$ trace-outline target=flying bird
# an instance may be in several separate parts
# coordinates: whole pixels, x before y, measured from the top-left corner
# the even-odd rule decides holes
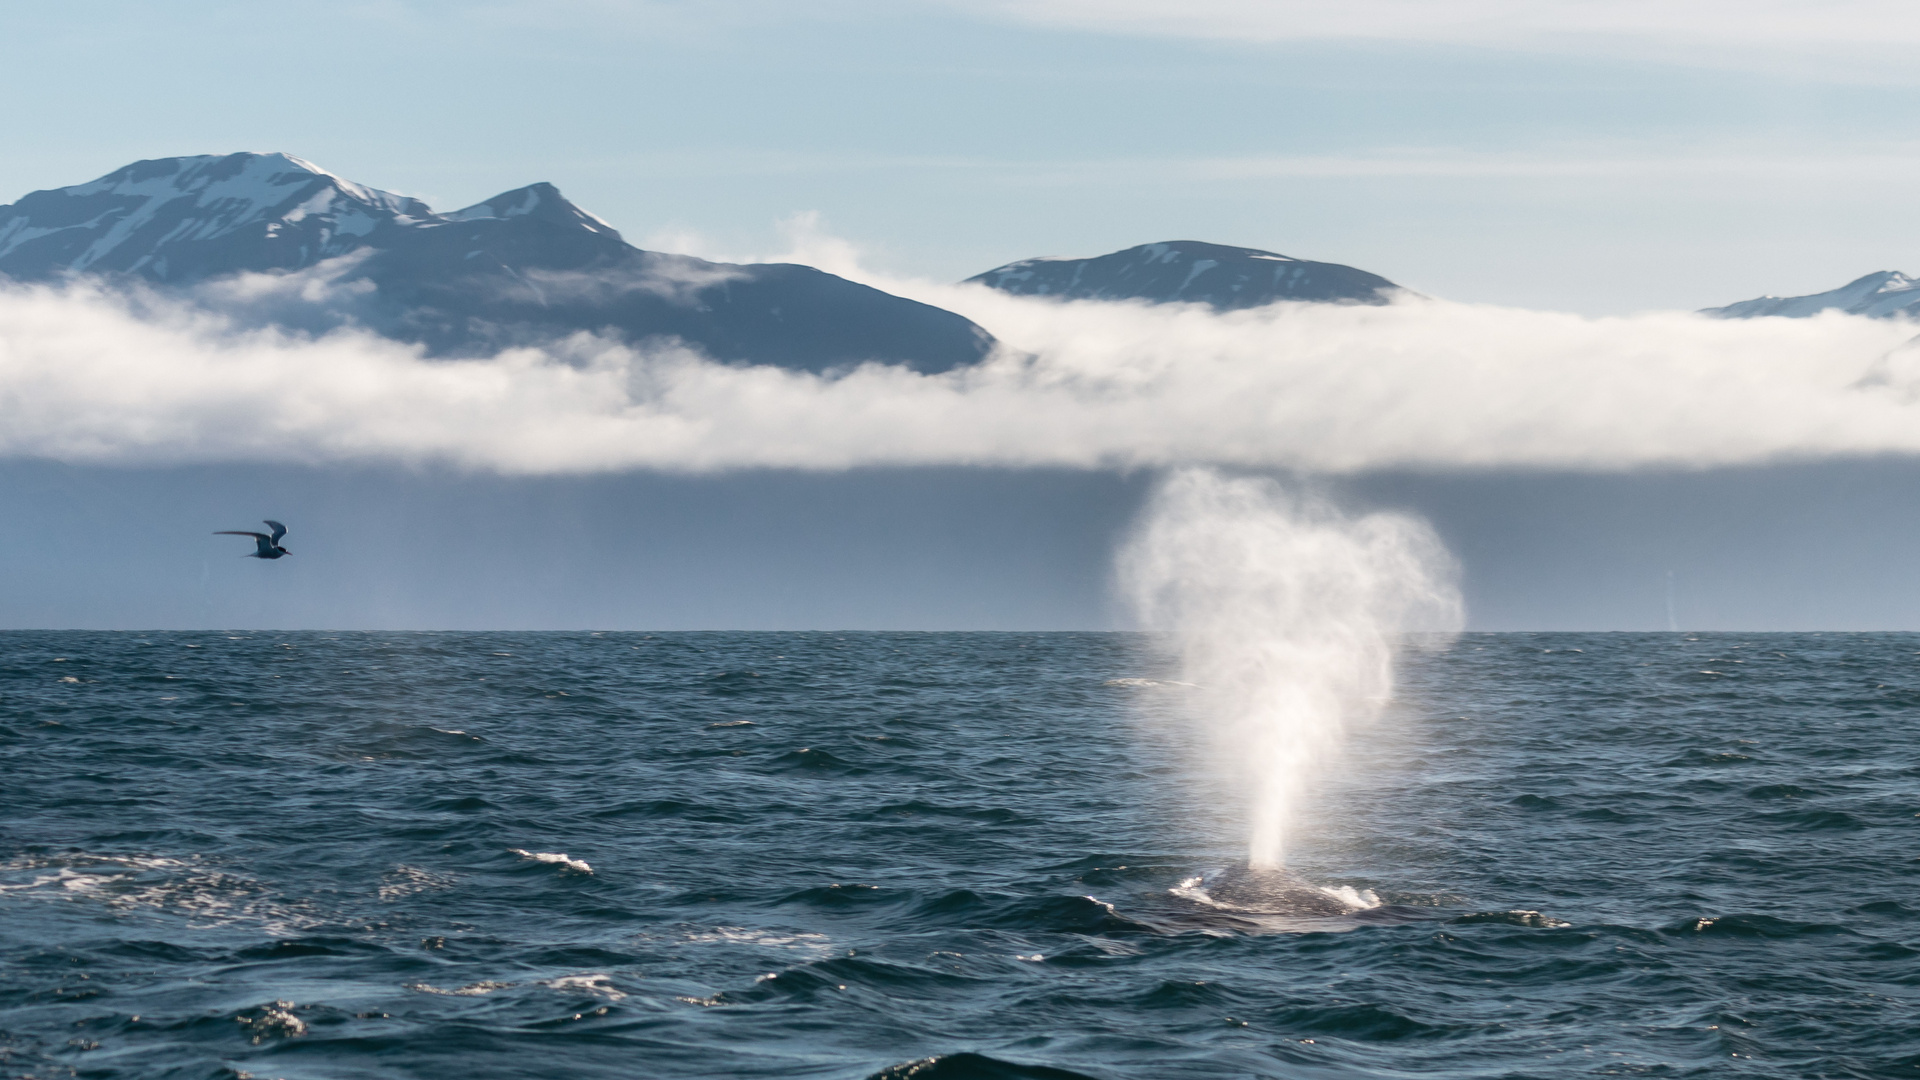
[[[254,537],[258,549],[248,557],[267,559],[277,559],[291,553],[278,543],[287,531],[286,526],[274,520],[265,520],[264,524],[268,525],[272,531],[270,535],[262,533],[246,531],[217,531],[214,535],[237,535]]]

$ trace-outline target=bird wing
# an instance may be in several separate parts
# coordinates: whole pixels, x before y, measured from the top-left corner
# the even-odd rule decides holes
[[[247,531],[216,531],[214,535],[240,535],[252,537],[256,542],[256,555],[263,555],[273,550],[273,540],[266,534]]]
[[[265,520],[264,523],[272,529],[271,539],[276,545],[287,532],[286,526],[279,522],[271,520]]]

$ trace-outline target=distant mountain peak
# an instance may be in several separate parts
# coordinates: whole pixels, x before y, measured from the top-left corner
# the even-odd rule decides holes
[[[207,155],[141,160],[88,183],[54,190],[69,197],[113,195],[166,201],[190,196],[204,209],[224,202],[254,218],[299,209],[293,197],[330,190],[349,200],[401,216],[426,217],[433,213],[425,204],[415,199],[358,184],[289,154],[244,152],[225,155]]]
[[[1790,297],[1764,296],[1719,307],[1704,309],[1700,313],[1725,318],[1788,317],[1807,317],[1829,310],[1873,317],[1920,316],[1920,280],[1899,271],[1878,271],[1861,277],[1838,288],[1821,293]]]
[[[608,223],[566,199],[552,183],[539,182],[500,194],[469,207],[446,214],[446,218],[453,221],[500,220],[522,217],[541,220],[568,227],[577,227],[618,239],[620,234]]]
[[[1128,250],[1142,252],[1150,261],[1177,262],[1184,259],[1203,258],[1225,259],[1244,258],[1267,261],[1294,262],[1303,261],[1293,257],[1257,249],[1190,240],[1177,240],[1152,243]]]
[[[1401,288],[1386,278],[1348,266],[1304,260],[1264,250],[1188,240],[1153,242],[1094,258],[1040,257],[1018,260],[966,280],[1010,293],[1063,299],[1144,300],[1163,303],[1200,301],[1220,310],[1257,307],[1283,300],[1343,303],[1382,304]]]
[[[298,157],[278,152],[188,156],[138,161],[88,183],[32,193],[10,207],[0,208],[0,271],[22,279],[76,271],[132,274],[160,281],[190,281],[231,272],[300,269],[367,246],[383,246],[395,230],[418,230],[458,223],[529,221],[560,229],[585,243],[622,244],[618,230],[567,200],[553,184],[542,182],[508,191],[451,214],[438,214],[420,200],[351,182]]]
[[[286,269],[309,265],[365,245],[365,237],[383,227],[411,224],[434,216],[419,200],[350,182],[285,153],[236,153],[142,160],[80,185],[34,192],[0,211],[0,271],[23,279],[70,271],[136,274],[157,280],[181,280],[240,270]]]

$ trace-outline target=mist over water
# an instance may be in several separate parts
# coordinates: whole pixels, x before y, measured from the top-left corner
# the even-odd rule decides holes
[[[1245,802],[1249,866],[1263,870],[1284,866],[1289,832],[1320,771],[1333,767],[1347,731],[1376,718],[1393,691],[1396,656],[1412,632],[1456,632],[1464,622],[1455,562],[1430,527],[1418,518],[1393,512],[1352,516],[1303,487],[1195,468],[1174,472],[1156,489],[1116,563],[1121,589],[1143,625],[1168,632],[1184,679],[1195,687],[1192,716],[1209,737],[1212,763]]]

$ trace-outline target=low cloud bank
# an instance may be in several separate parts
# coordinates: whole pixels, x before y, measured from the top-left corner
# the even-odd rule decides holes
[[[1220,315],[1197,307],[1043,302],[970,287],[920,287],[916,295],[959,311],[992,330],[1008,347],[979,368],[930,377],[876,364],[832,376],[716,364],[680,347],[633,348],[586,335],[476,361],[425,360],[413,349],[351,328],[300,336],[150,295],[132,298],[83,282],[63,287],[0,287],[0,454],[103,463],[404,461],[520,473],[938,464],[1107,468],[1200,463],[1342,472],[1385,467],[1542,467],[1588,469],[1727,465],[1920,450],[1920,358],[1911,324],[1834,315],[1804,320],[1720,321],[1677,312],[1602,319],[1410,298],[1382,308],[1291,305]]]

